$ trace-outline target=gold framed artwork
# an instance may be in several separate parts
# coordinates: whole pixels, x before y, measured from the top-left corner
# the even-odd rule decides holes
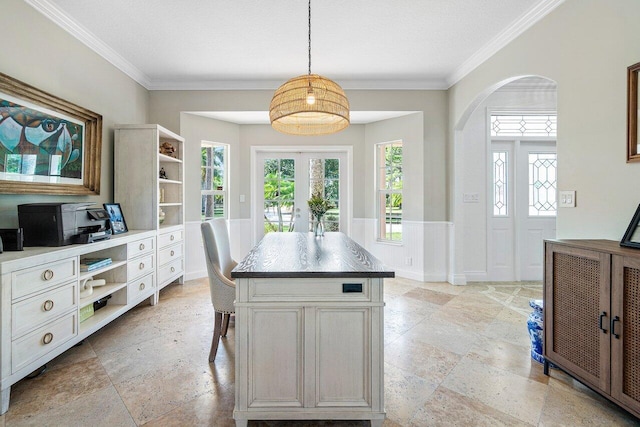
[[[638,145],[640,142],[638,124],[638,120],[640,112],[638,108],[640,104],[638,101],[638,74],[640,71],[640,62],[628,67],[627,74],[627,82],[628,80],[627,90],[627,162],[640,162],[640,149]]]
[[[102,116],[29,85],[4,74],[0,73],[0,193],[14,194],[100,195]]]

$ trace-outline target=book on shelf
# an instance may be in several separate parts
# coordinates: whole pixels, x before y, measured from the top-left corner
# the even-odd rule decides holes
[[[101,268],[111,264],[112,262],[111,258],[85,258],[80,261],[80,272],[86,272]]]

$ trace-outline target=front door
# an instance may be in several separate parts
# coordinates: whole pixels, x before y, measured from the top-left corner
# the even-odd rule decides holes
[[[348,215],[347,157],[345,152],[279,152],[261,151],[256,154],[256,183],[255,181],[256,200],[254,216],[257,242],[268,232],[307,232],[311,230],[312,224],[307,202],[312,194],[319,194],[330,201],[333,206],[324,217],[325,231],[347,231]]]

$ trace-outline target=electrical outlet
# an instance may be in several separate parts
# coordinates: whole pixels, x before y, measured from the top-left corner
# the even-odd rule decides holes
[[[576,191],[572,190],[570,191],[560,191],[559,194],[559,207],[564,207],[566,208],[571,207],[575,207],[576,205]]]
[[[411,266],[412,264],[412,257],[406,257],[405,260],[405,265],[407,266]]]
[[[479,201],[479,193],[464,193],[463,196],[463,202],[466,203],[478,203]]]

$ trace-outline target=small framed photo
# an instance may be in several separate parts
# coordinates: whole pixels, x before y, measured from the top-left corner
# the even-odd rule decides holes
[[[114,203],[110,204],[103,204],[104,208],[107,212],[109,216],[110,220],[112,233],[114,235],[127,232],[128,230],[123,213],[122,212],[121,207],[119,203]]]
[[[636,248],[640,248],[640,205],[639,205],[620,243],[620,247],[621,246]]]

